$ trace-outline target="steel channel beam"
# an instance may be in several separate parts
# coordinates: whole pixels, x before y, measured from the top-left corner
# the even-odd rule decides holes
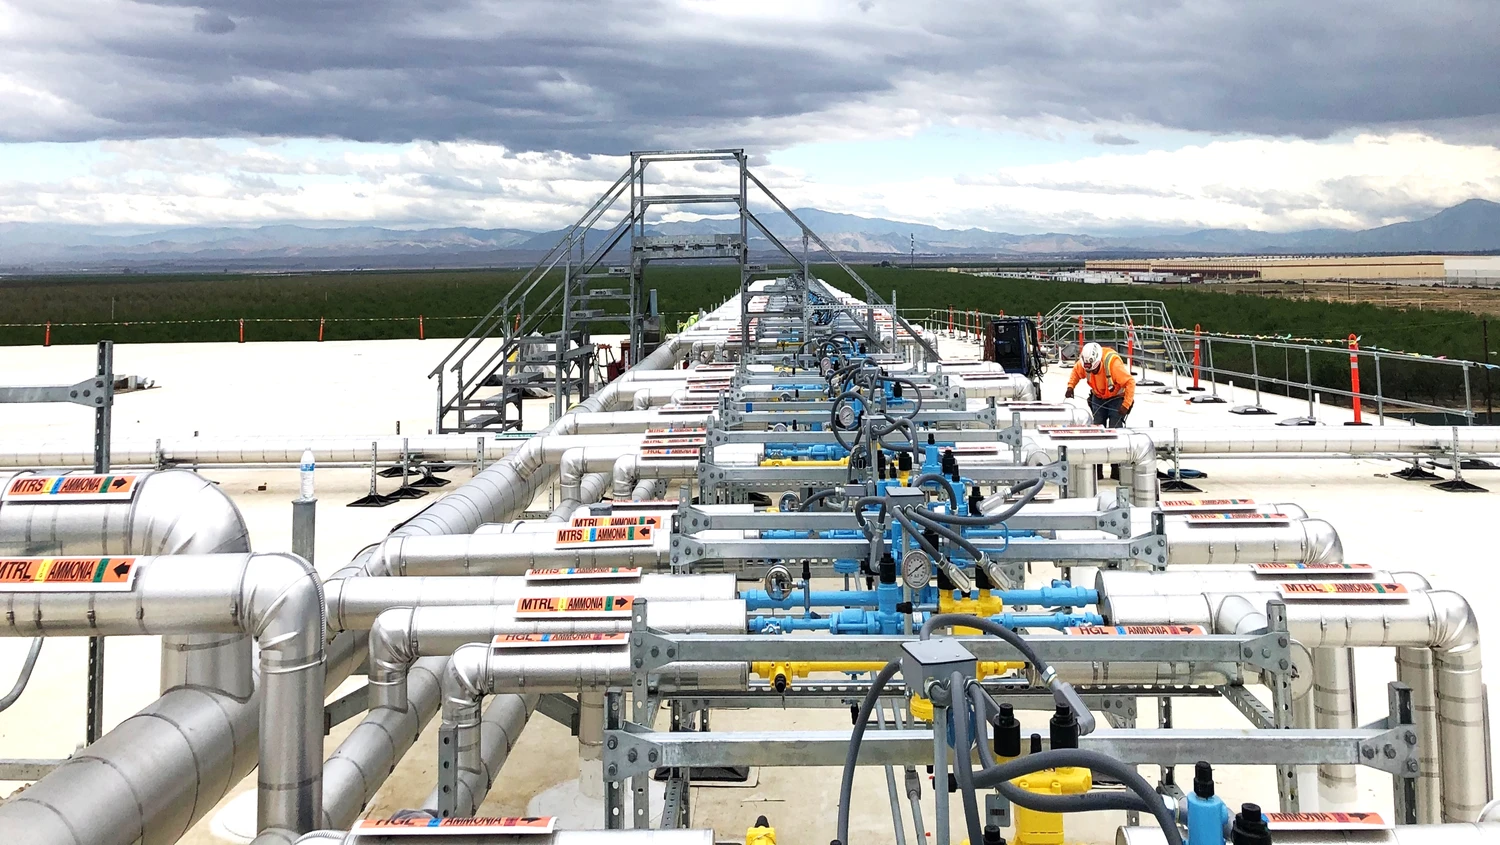
[[[1102,730],[1079,738],[1079,747],[1139,765],[1187,766],[1201,760],[1220,765],[1364,765],[1398,775],[1409,759],[1415,759],[1416,747],[1401,740],[1404,730],[1128,729]],[[851,738],[848,730],[763,732],[636,732],[626,730],[607,733],[618,741],[615,748],[606,750],[605,765],[618,779],[649,772],[658,767],[756,766],[785,767],[842,767]],[[867,731],[860,749],[860,765],[915,765],[932,761],[934,735],[932,730]]]

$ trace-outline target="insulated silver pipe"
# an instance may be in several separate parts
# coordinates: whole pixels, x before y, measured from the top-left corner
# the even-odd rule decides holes
[[[130,498],[118,501],[34,504],[21,500],[0,501],[0,554],[91,556],[130,555],[188,555],[249,553],[249,534],[238,508],[215,484],[193,472],[182,470],[138,473]],[[252,691],[252,656],[248,637],[239,632],[162,637],[161,691],[185,684],[222,689],[242,699]]]
[[[1390,829],[1296,830],[1285,830],[1272,827],[1271,833],[1276,843],[1290,845],[1496,845],[1500,840],[1500,823],[1465,823],[1398,825]],[[1118,828],[1114,845],[1165,845],[1166,839],[1159,827],[1131,826]]]
[[[621,829],[617,830],[558,830],[549,835],[529,835],[523,838],[530,845],[715,845],[714,830],[672,829]],[[433,843],[437,845],[494,845],[495,838],[490,836],[477,836],[424,834],[418,831],[405,831],[400,838],[401,843]],[[296,845],[351,845],[355,837],[342,831],[316,831],[297,840]]]
[[[1168,565],[1267,563],[1343,563],[1343,549],[1337,532],[1329,522],[1318,519],[1303,519],[1281,524],[1239,526],[1196,525],[1169,520],[1165,524]]]
[[[1321,729],[1334,729],[1345,730],[1354,728],[1353,695],[1350,661],[1352,657],[1350,649],[1322,648],[1312,650],[1313,692],[1315,726]],[[1318,766],[1320,808],[1326,810],[1345,810],[1356,798],[1355,766],[1351,765],[1325,765]]]
[[[259,709],[259,827],[301,832],[315,828],[321,808],[321,747],[325,665],[324,603],[319,578],[309,563],[290,555],[216,555],[135,558],[134,588],[124,591],[69,592],[11,592],[0,599],[6,621],[0,635],[144,635],[242,631],[254,635],[260,648],[261,693],[267,706]],[[146,747],[155,753],[114,760],[115,775],[133,786],[126,792],[132,808],[119,811],[123,817],[147,814],[139,807],[144,796],[162,797],[160,773],[176,762],[172,749],[188,751],[180,745]],[[62,767],[43,780],[86,778],[87,773]],[[5,807],[0,805],[0,830],[4,827]],[[181,808],[168,807],[157,811],[179,813]]]
[[[1436,696],[1438,761],[1441,781],[1442,818],[1447,822],[1475,818],[1489,799],[1486,755],[1473,750],[1486,748],[1482,664],[1477,622],[1467,601],[1457,592],[1418,590],[1403,601],[1286,602],[1289,626],[1293,638],[1310,649],[1383,647],[1428,649],[1433,655]],[[1100,610],[1112,624],[1180,624],[1215,625],[1216,609],[1228,596],[1204,592],[1147,596],[1112,595],[1110,587],[1120,573],[1100,572],[1096,584],[1100,592]],[[1257,606],[1283,596],[1270,589],[1257,593],[1234,593]]]
[[[253,465],[298,464],[304,451],[311,448],[318,464],[349,463],[369,463],[374,443],[376,458],[383,463],[399,462],[404,455],[420,460],[469,462],[475,460],[476,438],[470,435],[364,436],[278,436],[162,438],[158,440],[111,440],[111,466],[118,467],[213,464]],[[0,467],[92,467],[95,458],[92,447],[81,447],[77,438],[64,441],[23,442],[12,439],[0,444]],[[505,442],[486,443],[486,457],[494,458],[510,448]]]
[[[518,576],[533,568],[602,567],[622,566],[652,569],[663,567],[670,562],[670,548],[666,541],[648,546],[597,547],[592,545],[559,548],[556,543],[556,524],[530,523],[542,531],[494,532],[456,535],[389,537],[373,550],[369,567],[372,574],[408,577],[450,575]]]
[[[394,607],[379,614],[369,629],[369,684],[371,708],[407,709],[407,669],[420,657],[447,655],[468,643],[486,643],[498,636],[552,633],[569,634],[608,634],[629,632],[631,625],[630,619],[571,619],[548,615],[533,621],[516,617],[513,605],[455,606]],[[655,629],[676,633],[713,634],[745,634],[746,607],[742,599],[697,601],[652,601],[647,604],[648,623]]]
[[[1300,427],[1290,428],[1267,426],[1263,427],[1230,427],[1196,430],[1177,430],[1169,443],[1164,432],[1152,432],[1162,436],[1162,448],[1170,448],[1174,442],[1182,454],[1246,454],[1305,453],[1340,455],[1386,454],[1445,454],[1453,448],[1455,434],[1451,427]],[[1458,447],[1467,454],[1494,454],[1500,451],[1500,426],[1462,426],[1457,429]]]
[[[1434,740],[1438,735],[1436,689],[1432,651],[1420,648],[1397,648],[1396,653],[1397,680],[1410,687],[1414,721],[1419,735],[1423,740],[1419,746],[1420,771],[1417,787],[1417,810],[1419,824],[1437,824],[1440,820],[1440,775],[1437,744]]]
[[[562,487],[562,499],[545,521],[551,523],[568,522],[579,508],[600,501],[609,482],[610,474],[601,472],[584,474],[577,485]]]
[[[513,606],[520,597],[627,596],[661,602],[731,599],[736,596],[733,573],[702,575],[643,575],[637,580],[556,583],[527,581],[524,577],[508,576],[484,577],[361,578],[330,582],[326,586],[329,625],[336,630],[368,630],[380,613],[394,607],[453,606]]]
[[[458,815],[468,817],[477,813],[534,710],[540,696],[533,694],[522,695],[505,694],[493,696],[484,711],[477,735],[478,748],[460,749],[460,757],[471,764],[467,768],[461,763],[457,773],[457,806],[468,810]],[[422,807],[435,813],[440,810],[441,787],[429,794]]]
[[[455,733],[459,771],[479,771],[480,700],[486,695],[504,692],[531,693],[599,691],[630,684],[631,671],[629,653],[624,649],[538,649],[499,651],[486,644],[474,643],[455,649],[442,679],[442,726]],[[719,689],[744,689],[748,679],[748,663],[681,663],[666,665],[655,679],[657,688],[666,690]],[[473,807],[465,802],[454,804],[459,815],[472,815]]]
[[[1057,439],[1038,433],[1028,433],[1023,450],[1023,461],[1030,465],[1046,463],[1058,459],[1060,447],[1066,447],[1071,472],[1074,466],[1117,464],[1122,466],[1122,485],[1129,487],[1131,503],[1139,507],[1154,507],[1157,501],[1156,448],[1151,438],[1143,433],[1123,429],[1107,439],[1093,440],[1077,440]],[[1087,490],[1070,491],[1070,496],[1088,496],[1093,494],[1090,486]]]

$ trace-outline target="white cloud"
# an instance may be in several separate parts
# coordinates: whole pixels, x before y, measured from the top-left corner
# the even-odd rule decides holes
[[[1420,134],[1365,135],[1325,142],[1285,139],[1212,140],[1174,150],[1121,150],[1065,162],[1006,168],[952,177],[899,180],[876,174],[858,188],[820,182],[817,174],[763,163],[755,170],[788,204],[960,228],[1079,231],[1146,225],[1281,230],[1317,227],[1361,228],[1407,219],[1474,197],[1500,198],[1500,148],[1447,142]],[[626,157],[510,151],[498,146],[472,143],[361,144],[299,140],[169,139],[94,143],[92,163],[46,178],[28,178],[25,168],[6,168],[0,176],[0,220],[142,227],[293,222],[358,222],[402,226],[456,225],[541,230],[568,225],[625,170]],[[682,166],[659,168],[662,190],[733,188],[733,172]]]

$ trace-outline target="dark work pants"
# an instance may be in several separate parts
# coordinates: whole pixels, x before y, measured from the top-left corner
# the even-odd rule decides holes
[[[1092,414],[1092,421],[1094,425],[1115,428],[1124,427],[1125,417],[1122,410],[1124,398],[1123,394],[1106,399],[1101,399],[1091,394],[1088,399],[1089,406]]]

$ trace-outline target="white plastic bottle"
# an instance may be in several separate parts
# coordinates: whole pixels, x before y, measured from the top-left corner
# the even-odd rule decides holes
[[[300,458],[300,499],[306,501],[314,499],[314,484],[315,458],[311,449],[306,449]]]

